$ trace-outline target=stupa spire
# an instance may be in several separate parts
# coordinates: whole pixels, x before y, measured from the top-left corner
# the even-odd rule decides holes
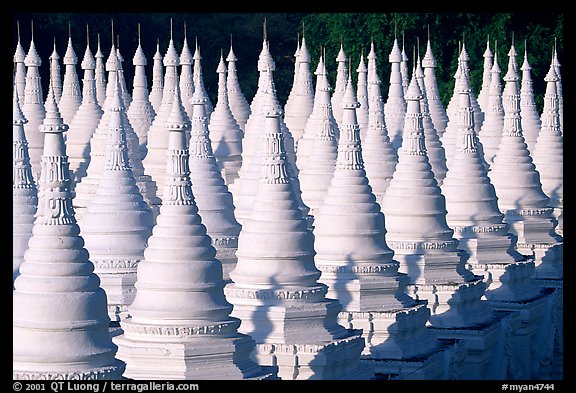
[[[402,58],[402,54],[398,45],[397,37],[395,37],[392,50],[389,56],[389,61],[391,64],[390,83],[388,91],[388,97],[384,107],[386,126],[392,144],[397,151],[402,141],[402,129],[404,121],[404,116],[406,112],[406,102],[404,98],[404,91],[402,85],[401,66]]]
[[[60,57],[56,49],[56,37],[54,37],[53,51],[49,58],[50,62],[50,78],[49,83],[54,91],[56,101],[59,102],[62,94],[62,83],[60,63],[59,64]]]
[[[415,76],[419,86],[421,94],[421,109],[426,148],[430,164],[436,180],[440,186],[443,181],[447,171],[445,151],[440,141],[432,120],[429,109],[427,94],[425,83],[425,75],[423,70],[419,53],[415,62]]]
[[[19,20],[17,20],[17,43],[15,52],[13,60],[15,69],[14,70],[14,82],[16,86],[19,101],[23,103],[25,96],[26,74],[26,68],[25,61],[26,53],[23,48],[21,43],[20,36],[20,29]]]
[[[35,47],[33,31],[33,19],[31,22],[31,29],[32,33],[30,46],[25,58],[24,63],[26,67],[26,80],[23,104],[21,109],[25,117],[28,121],[24,126],[29,149],[30,161],[34,177],[39,179],[40,171],[40,158],[42,154],[43,142],[43,136],[38,130],[45,116],[45,112],[40,74],[39,69],[42,61]]]
[[[342,109],[340,105],[345,90],[348,77],[347,58],[343,48],[343,39],[341,36],[341,42],[340,49],[336,58],[337,66],[337,73],[335,85],[331,100],[334,116],[338,124],[340,122],[342,114]]]
[[[485,114],[486,119],[486,114],[489,110],[489,103],[488,105],[491,77],[491,70],[493,62],[494,56],[491,50],[490,45],[490,38],[488,33],[486,48],[483,54],[484,61],[483,66],[482,83],[481,88],[477,97],[477,101],[480,107],[481,111]]]
[[[149,95],[149,99],[154,109],[155,113],[158,113],[161,105],[164,85],[164,81],[163,74],[164,76],[163,61],[162,63],[163,58],[160,52],[159,44],[159,40],[158,38],[156,47],[156,51],[153,57],[153,66],[152,85],[151,90]]]
[[[139,146],[140,160],[146,156],[147,152],[148,131],[156,115],[156,113],[149,98],[148,85],[146,75],[146,70],[147,60],[141,45],[140,32],[140,23],[138,23],[138,44],[132,60],[134,67],[134,71],[132,99],[126,113],[131,124],[139,140]]]
[[[46,105],[46,117],[38,130],[45,135],[39,191],[38,209],[27,251],[20,269],[20,274],[14,283],[13,300],[13,380],[35,380],[51,378],[66,379],[120,379],[124,370],[124,364],[115,358],[117,348],[112,342],[108,329],[109,319],[106,312],[107,299],[90,260],[74,216],[66,150],[63,134],[68,128],[58,111],[53,91],[49,90]]]
[[[426,51],[422,61],[422,65],[424,72],[424,81],[429,108],[431,118],[439,138],[441,138],[445,130],[448,121],[448,117],[446,111],[439,95],[438,85],[435,72],[436,62],[431,47],[429,27],[428,25],[428,37]]]
[[[532,153],[535,147],[536,143],[541,127],[541,120],[535,103],[531,73],[532,68],[528,62],[527,47],[527,42],[525,39],[524,52],[524,56],[523,63],[521,67],[522,75],[520,94],[520,106],[522,127],[524,138],[530,152]]]
[[[235,119],[244,134],[245,125],[250,115],[250,106],[246,98],[241,89],[238,78],[236,66],[237,59],[234,53],[232,43],[232,34],[230,37],[230,50],[226,59],[228,66],[227,81],[226,83],[230,108]]]
[[[63,63],[65,67],[64,77],[62,85],[62,94],[60,99],[58,102],[59,109],[66,124],[70,124],[82,101],[82,93],[76,68],[78,60],[72,44],[71,28],[69,23],[69,33],[67,49],[63,58]]]
[[[163,60],[165,71],[162,101],[159,110],[156,110],[156,115],[148,131],[147,154],[143,161],[146,173],[151,176],[156,183],[157,189],[156,195],[161,199],[164,194],[164,186],[166,166],[166,149],[168,145],[168,133],[166,133],[165,124],[172,109],[172,104],[174,97],[174,91],[179,85],[179,80],[177,68],[180,64],[180,57],[175,48],[173,39],[171,37]]]
[[[368,69],[364,60],[363,49],[361,51],[360,61],[357,69],[356,70],[358,74],[357,91],[357,98],[360,105],[357,109],[357,118],[361,133],[361,137],[365,138],[367,132],[368,124],[369,111],[368,88]]]
[[[227,68],[221,51],[220,60],[216,70],[218,77],[218,100],[215,108],[210,117],[208,127],[210,131],[210,137],[215,158],[226,184],[231,184],[237,177],[242,164],[242,142],[243,132],[236,120],[230,108],[227,85]]]
[[[183,106],[188,116],[191,116],[193,108],[191,102],[192,97],[195,91],[193,73],[192,67],[194,60],[187,41],[186,27],[186,23],[184,23],[184,39],[181,53],[180,54],[180,64],[181,68],[180,75],[180,80],[179,80]]]
[[[314,99],[314,89],[310,67],[310,55],[306,45],[305,37],[303,34],[301,45],[299,45],[295,66],[295,76],[291,91],[291,95],[285,106],[284,119],[286,126],[290,131],[297,147],[298,140],[302,137],[306,123],[313,109]]]
[[[502,134],[502,130],[504,123],[504,110],[502,102],[501,71],[498,63],[497,40],[495,43],[495,51],[493,63],[491,71],[491,81],[488,100],[488,108],[485,114],[485,119],[479,132],[478,135],[483,147],[484,157],[487,164],[491,165],[497,152]]]
[[[103,110],[98,103],[97,97],[95,73],[96,62],[89,45],[89,32],[87,27],[87,44],[81,66],[84,71],[82,97],[82,101],[70,124],[70,128],[67,138],[67,150],[69,158],[69,168],[71,172],[72,185],[74,190],[76,184],[80,182],[87,174],[87,169],[92,156],[90,154],[91,150],[90,141],[98,125],[103,114]]]
[[[206,89],[204,85],[204,81],[202,72],[200,48],[196,36],[196,46],[193,58],[194,62],[193,76],[194,86],[194,93],[197,89],[201,93],[205,100],[206,114],[209,120],[214,107],[207,93]]]
[[[103,59],[105,56],[101,50],[100,39],[100,33],[97,36],[97,51],[95,55],[96,63],[95,73],[96,83],[96,92],[99,106],[103,107],[106,99],[106,88],[107,84],[105,63]]]

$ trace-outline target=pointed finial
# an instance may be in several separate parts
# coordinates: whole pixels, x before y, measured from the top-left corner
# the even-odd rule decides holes
[[[97,37],[98,51],[100,48],[100,35],[101,34],[97,33]]]
[[[19,24],[19,20],[17,20],[17,32],[18,42],[20,42],[20,31]]]
[[[232,34],[230,34],[230,45],[232,49],[233,43],[232,38]]]
[[[263,28],[263,35],[264,41],[267,41],[267,37],[266,24],[266,17],[264,17]]]
[[[71,38],[71,24],[70,20],[68,24],[69,26],[69,38]]]
[[[31,20],[31,33],[32,41],[34,36],[34,31],[33,20]]]
[[[116,41],[117,43],[116,45],[117,47],[118,50],[120,48],[119,41],[119,34],[117,34],[116,37],[117,37],[117,41]]]
[[[171,17],[170,19],[170,38],[172,41],[173,37],[173,21]]]
[[[56,50],[56,39],[54,35],[53,40],[53,48],[55,52]]]
[[[184,36],[186,40],[187,34],[187,25],[185,20],[184,23]]]
[[[198,40],[196,35],[195,38],[195,52],[198,52]]]
[[[140,23],[138,23],[138,44],[140,47],[141,43],[141,30]]]
[[[394,24],[394,36],[396,40],[397,37],[397,22],[395,19]]]
[[[430,39],[430,31],[429,27],[430,27],[428,23],[427,28],[427,36],[429,42]]]
[[[114,48],[114,23],[112,18],[111,20],[111,33],[112,45]]]
[[[304,39],[305,36],[305,23],[303,19],[302,21],[302,33]]]
[[[89,37],[89,26],[88,24],[86,25],[87,31],[87,44],[88,48],[90,46]]]

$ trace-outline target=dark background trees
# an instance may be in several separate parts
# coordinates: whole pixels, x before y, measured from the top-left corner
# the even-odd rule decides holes
[[[103,52],[107,58],[111,46],[113,21],[115,40],[119,39],[119,47],[123,57],[127,85],[131,92],[133,73],[132,59],[138,42],[138,24],[141,24],[141,43],[148,60],[147,73],[150,87],[152,72],[152,57],[159,41],[161,54],[165,54],[171,32],[178,54],[182,48],[185,23],[188,42],[193,53],[196,37],[201,51],[204,81],[210,98],[216,104],[217,90],[217,65],[222,51],[225,58],[229,50],[231,37],[236,55],[239,79],[245,95],[250,102],[256,91],[258,78],[257,61],[262,45],[264,18],[272,56],[277,64],[274,78],[280,103],[285,103],[293,81],[294,59],[298,36],[304,34],[312,58],[311,68],[314,72],[322,47],[326,52],[326,63],[333,87],[336,73],[336,57],[341,44],[350,60],[354,79],[361,52],[367,54],[372,40],[375,44],[378,70],[382,83],[383,95],[387,94],[390,66],[388,59],[395,35],[405,48],[411,68],[414,48],[423,57],[429,30],[433,52],[437,62],[436,74],[442,100],[446,106],[453,91],[459,44],[464,41],[468,52],[472,87],[477,94],[482,81],[483,54],[489,36],[491,51],[497,49],[499,64],[504,75],[508,67],[508,53],[513,37],[518,56],[518,68],[523,62],[525,44],[531,69],[536,103],[541,111],[545,86],[544,77],[548,70],[553,49],[556,42],[559,59],[563,64],[563,12],[502,13],[490,12],[468,13],[445,12],[435,13],[149,13],[13,13],[12,54],[17,42],[17,22],[19,23],[21,42],[27,53],[30,44],[32,20],[34,25],[34,40],[42,62],[41,70],[43,89],[48,87],[49,58],[55,41],[58,54],[64,56],[70,30],[74,47],[80,63],[85,51],[88,25],[91,51],[95,54],[98,34]],[[81,79],[83,74],[78,63],[78,72]]]

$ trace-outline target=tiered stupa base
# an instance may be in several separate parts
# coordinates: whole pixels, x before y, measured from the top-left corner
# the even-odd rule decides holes
[[[260,367],[250,359],[250,353],[254,347],[254,342],[249,336],[238,334],[228,337],[219,334],[219,329],[226,328],[229,321],[204,327],[153,325],[135,323],[129,318],[123,322],[124,335],[112,339],[119,347],[117,357],[127,363],[124,377],[136,380],[153,380],[157,379],[176,380],[233,380],[250,379],[254,380],[277,379],[273,368]]]
[[[255,351],[256,361],[261,365],[278,365],[278,376],[283,380],[364,380],[371,379],[373,375],[372,370],[362,367],[357,360],[364,346],[364,342],[361,330],[348,330],[348,336],[325,343],[314,344],[310,343],[295,344],[279,343],[271,343],[257,344]],[[306,335],[305,327],[302,327],[301,334]]]
[[[89,367],[89,370],[84,370],[81,368],[74,370],[67,364],[63,364],[62,367],[65,370],[60,370],[55,367],[48,369],[40,368],[31,370],[31,369],[24,370],[18,369],[18,364],[13,362],[13,380],[60,380],[64,381],[77,380],[121,380],[124,369],[124,364],[119,360],[117,365],[110,366],[106,366],[99,368]]]

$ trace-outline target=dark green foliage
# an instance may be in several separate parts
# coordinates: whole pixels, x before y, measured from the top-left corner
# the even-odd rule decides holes
[[[236,55],[239,79],[244,93],[250,102],[256,91],[258,78],[257,61],[262,46],[264,18],[272,56],[277,64],[274,79],[281,104],[285,102],[291,88],[294,70],[294,55],[298,36],[304,33],[311,56],[311,71],[315,70],[322,47],[326,52],[326,64],[332,86],[335,80],[337,56],[341,43],[351,64],[354,81],[361,52],[367,55],[372,40],[376,47],[378,72],[382,82],[382,91],[385,98],[388,90],[390,66],[388,59],[395,35],[409,58],[409,68],[413,63],[413,54],[419,41],[419,54],[424,56],[429,29],[433,53],[437,62],[436,74],[442,100],[446,106],[453,92],[459,45],[464,41],[470,58],[469,63],[472,87],[477,95],[482,83],[483,55],[488,37],[492,51],[496,40],[500,67],[505,74],[508,66],[508,51],[514,34],[514,42],[518,55],[518,68],[522,64],[526,40],[536,103],[541,111],[545,89],[544,77],[548,71],[555,40],[561,65],[563,56],[563,14],[550,12],[516,13],[444,13],[139,13],[41,13],[13,14],[13,34],[12,48],[17,47],[16,23],[20,23],[21,43],[27,53],[30,42],[30,23],[34,21],[34,40],[39,54],[43,61],[41,68],[43,88],[48,86],[49,59],[55,38],[58,53],[62,58],[65,52],[70,28],[75,50],[80,63],[86,47],[86,24],[90,29],[90,44],[92,51],[96,52],[97,34],[99,34],[103,53],[108,56],[112,40],[111,25],[114,20],[114,35],[124,59],[124,67],[127,85],[131,91],[133,72],[132,58],[138,42],[138,23],[141,23],[141,43],[148,60],[147,73],[151,87],[152,59],[158,39],[161,52],[164,56],[170,37],[170,25],[172,20],[172,35],[176,49],[180,54],[186,25],[188,43],[193,53],[196,36],[201,50],[204,81],[209,95],[215,105],[217,97],[217,65],[222,51],[225,58],[229,50],[231,34]],[[79,75],[82,79],[82,71],[78,64]]]

